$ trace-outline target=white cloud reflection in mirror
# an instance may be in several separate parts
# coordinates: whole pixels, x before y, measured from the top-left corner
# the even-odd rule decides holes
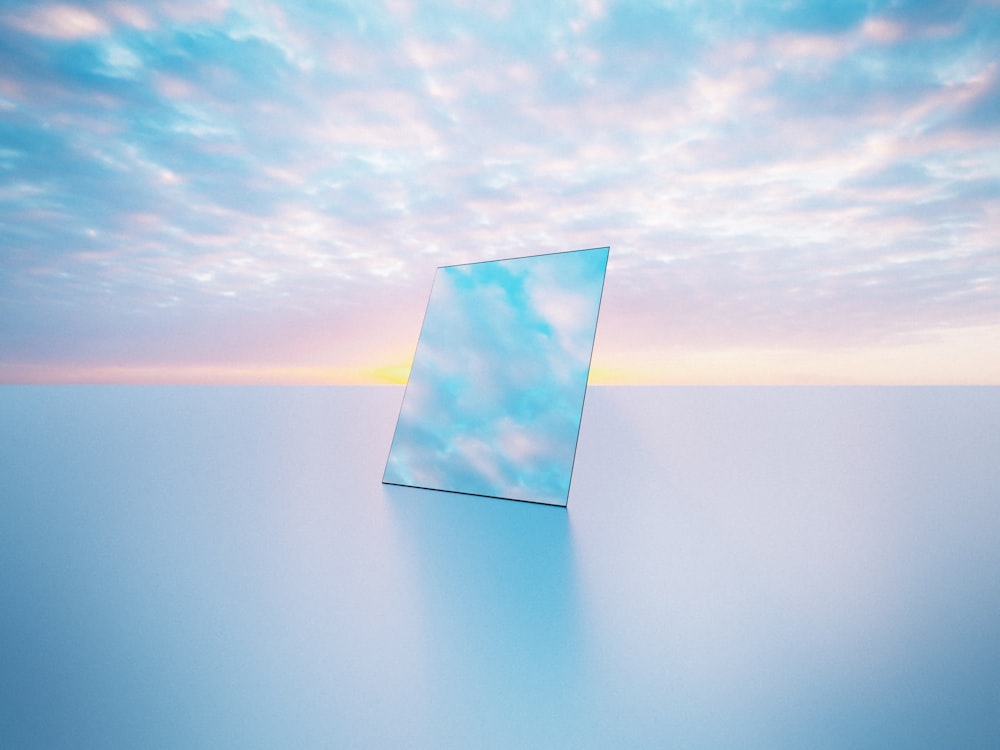
[[[563,506],[567,503],[609,250],[609,247],[441,267],[436,273],[383,478],[386,483]]]

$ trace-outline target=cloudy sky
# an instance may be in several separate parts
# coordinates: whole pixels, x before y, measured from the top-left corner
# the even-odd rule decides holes
[[[6,1],[0,16],[0,382],[384,382],[405,377],[437,265],[608,245],[612,246],[595,352],[592,383],[1000,383],[1000,6],[995,2],[455,2],[229,2],[225,0],[59,3]]]
[[[603,248],[441,268],[436,274],[383,479],[389,483],[562,505],[567,502],[609,249]]]

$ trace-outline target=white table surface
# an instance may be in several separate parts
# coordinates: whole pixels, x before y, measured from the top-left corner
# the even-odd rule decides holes
[[[590,388],[567,510],[379,484],[402,395],[398,387],[0,387],[0,748],[831,748],[1000,748],[1000,388]]]

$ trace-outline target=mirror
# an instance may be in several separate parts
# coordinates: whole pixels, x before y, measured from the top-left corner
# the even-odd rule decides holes
[[[437,268],[382,483],[566,506],[577,443],[609,251],[606,247]]]

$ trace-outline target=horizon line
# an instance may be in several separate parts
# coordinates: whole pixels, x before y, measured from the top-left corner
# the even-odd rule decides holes
[[[217,366],[204,365],[71,365],[0,364],[0,386],[85,385],[164,385],[385,386],[406,386],[410,368],[406,365],[380,366],[281,367],[252,365]],[[644,370],[637,368],[612,368],[596,366],[591,368],[587,385],[598,386],[1000,386],[999,378],[893,377],[888,373],[851,375],[816,372],[781,373],[765,371],[735,373],[728,368],[707,368],[694,374],[689,368]]]

